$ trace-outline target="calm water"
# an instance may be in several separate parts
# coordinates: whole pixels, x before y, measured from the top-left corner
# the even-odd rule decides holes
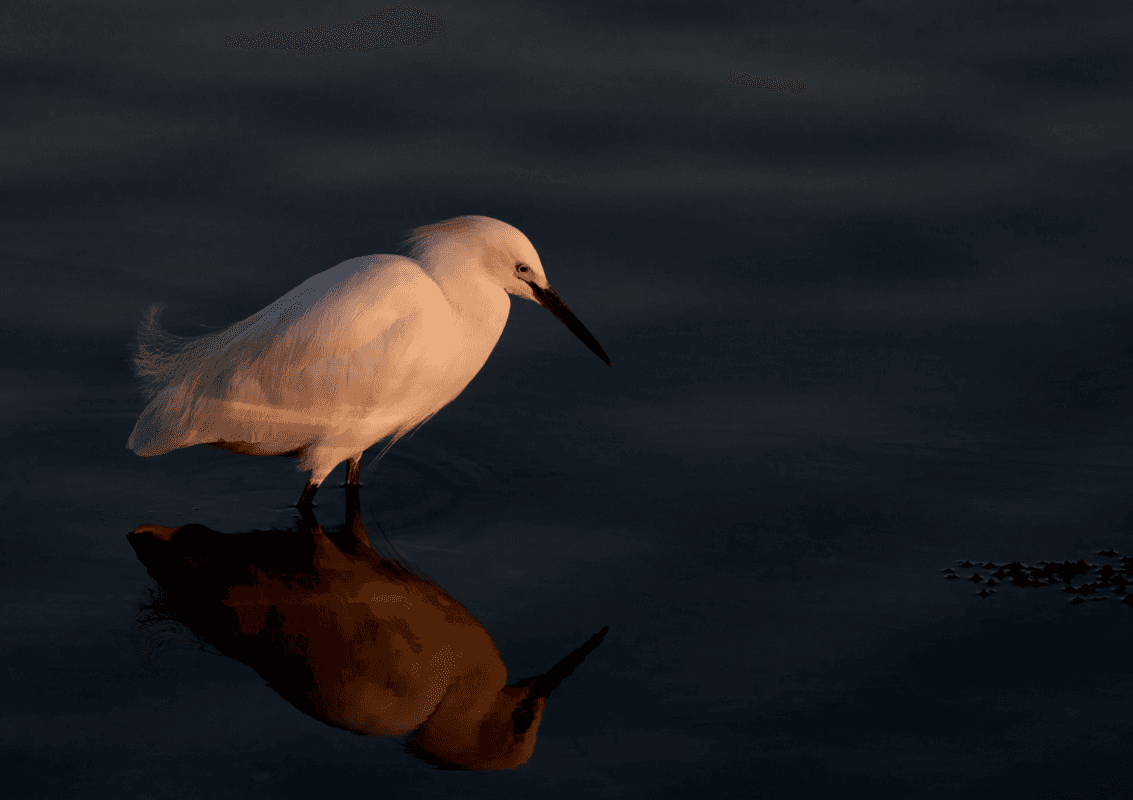
[[[0,164],[3,373],[3,663],[9,688],[0,711],[6,796],[23,798],[531,797],[1125,797],[1129,790],[1131,610],[1109,584],[1092,596],[1001,581],[984,597],[990,562],[1114,564],[1132,553],[1133,290],[1127,240],[1130,57],[1120,35],[1133,21],[1120,4],[943,3],[921,13],[882,4],[687,4],[421,6],[447,22],[439,37],[387,51],[314,53],[224,48],[224,35],[345,23],[381,8],[348,3],[318,13],[260,2],[242,10],[64,3],[4,9],[4,86],[9,105]],[[613,358],[608,369],[542,308],[518,301],[496,353],[461,397],[379,462],[364,460],[361,519],[373,541],[392,546],[470,612],[495,641],[512,680],[542,672],[607,624],[607,638],[549,699],[532,759],[513,772],[439,772],[387,739],[355,736],[297,711],[254,670],[178,630],[138,624],[156,586],[125,537],[136,526],[200,524],[224,533],[294,529],[302,476],[291,461],[194,448],[142,460],[123,446],[142,405],[125,360],[132,329],[149,302],[164,301],[173,331],[197,334],[244,318],[313,274],[359,254],[391,252],[410,227],[465,213],[492,215],[523,229],[538,249],[552,284]],[[342,524],[341,466],[318,494],[318,522]],[[804,83],[805,92],[783,92],[725,82],[732,70]]]

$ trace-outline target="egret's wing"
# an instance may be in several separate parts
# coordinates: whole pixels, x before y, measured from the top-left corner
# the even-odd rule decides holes
[[[144,411],[127,446],[146,456],[193,444],[216,440],[258,442],[282,452],[322,438],[347,419],[370,409],[413,402],[408,389],[422,370],[441,368],[454,350],[452,312],[439,286],[412,260],[397,256],[372,256],[350,260],[315,276],[248,319],[232,327],[186,379],[163,390]]]
[[[396,397],[417,370],[449,357],[452,348],[452,312],[440,288],[411,260],[393,255],[355,260],[319,276],[296,290],[295,297],[285,296],[232,351],[228,360],[235,366],[225,388],[229,396],[253,402],[259,400],[273,407],[296,409],[321,409],[374,406]]]

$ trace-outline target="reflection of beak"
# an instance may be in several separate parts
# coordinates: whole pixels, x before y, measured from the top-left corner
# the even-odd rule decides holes
[[[606,363],[612,367],[612,362],[593,336],[563,302],[551,288],[544,289],[533,283],[529,283],[538,302],[552,313],[562,322],[598,356]]]
[[[590,653],[600,645],[610,627],[606,626],[594,635],[590,639],[559,662],[546,673],[519,681],[516,686],[523,687],[530,686],[530,698],[546,698],[577,668]]]
[[[544,674],[517,681],[516,688],[528,688],[528,694],[518,704],[512,714],[512,723],[513,733],[518,736],[524,735],[534,723],[538,701],[547,698],[582,662],[602,641],[609,629],[607,625],[580,647],[568,655]]]

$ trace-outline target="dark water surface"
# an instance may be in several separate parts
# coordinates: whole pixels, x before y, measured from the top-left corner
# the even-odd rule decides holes
[[[1130,11],[1119,3],[753,4],[671,3],[420,6],[446,25],[426,43],[350,52],[226,49],[224,36],[346,23],[381,9],[350,2],[316,11],[265,4],[58,3],[0,10],[6,117],[0,161],[3,626],[2,795],[17,798],[565,797],[946,798],[1126,798],[1133,705],[1133,612],[1113,581],[1091,596],[1000,580],[987,598],[988,562],[1115,564],[1133,553],[1133,271],[1129,259]],[[361,518],[372,539],[392,546],[466,608],[496,642],[511,680],[542,672],[607,624],[607,638],[549,699],[532,758],[516,771],[472,773],[435,770],[388,739],[357,736],[300,713],[248,666],[203,646],[184,629],[139,624],[156,585],[125,538],[137,526],[198,524],[227,533],[294,528],[302,477],[291,462],[196,447],[142,460],[123,446],[143,403],[128,369],[127,344],[147,304],[163,300],[174,332],[196,334],[243,319],[315,273],[356,255],[391,252],[410,227],[464,213],[510,221],[533,240],[553,285],[613,358],[609,369],[544,310],[519,300],[490,362],[454,403],[378,462],[364,460]],[[315,512],[324,527],[343,523],[343,465],[323,485]],[[726,82],[733,71],[806,85],[790,93]]]

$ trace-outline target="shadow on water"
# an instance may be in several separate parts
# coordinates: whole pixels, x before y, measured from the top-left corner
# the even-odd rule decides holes
[[[131,546],[161,588],[150,613],[183,625],[208,646],[255,669],[277,693],[301,711],[325,723],[363,736],[408,736],[403,747],[413,755],[439,768],[467,770],[512,769],[531,757],[547,697],[601,643],[607,626],[545,673],[506,686],[507,670],[490,635],[460,603],[397,555],[382,555],[372,546],[360,518],[357,488],[347,488],[346,522],[340,529],[322,529],[311,511],[304,514],[295,529],[224,534],[194,523],[174,528],[145,524],[127,535]]]

